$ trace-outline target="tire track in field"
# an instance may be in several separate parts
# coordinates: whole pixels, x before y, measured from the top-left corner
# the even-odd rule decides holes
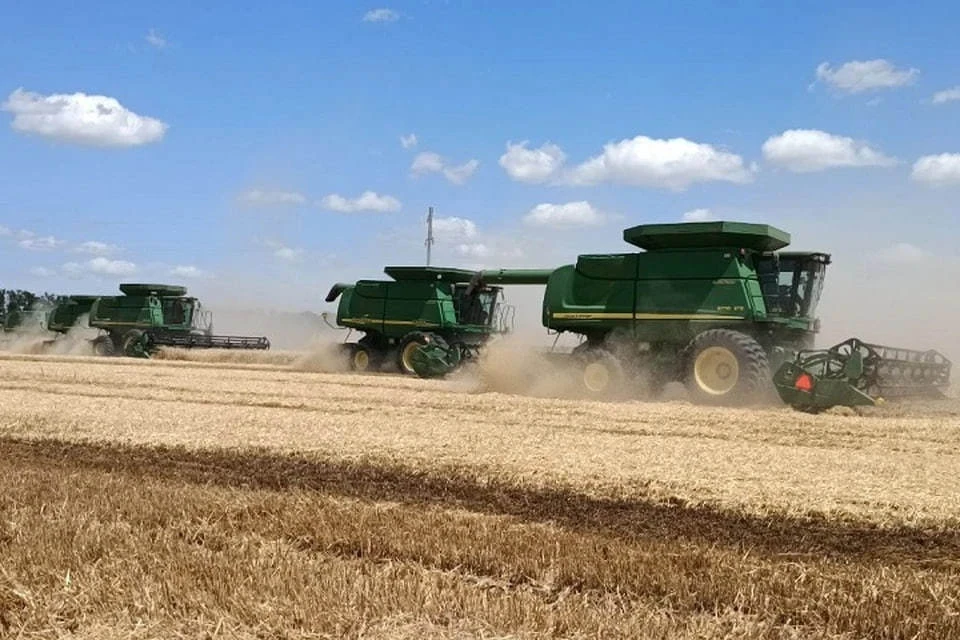
[[[801,518],[775,514],[758,516],[670,499],[599,499],[564,488],[534,488],[480,477],[481,468],[439,467],[426,471],[407,468],[392,461],[345,461],[272,453],[260,450],[209,450],[53,440],[26,440],[2,436],[0,440],[0,462],[15,460],[79,470],[89,469],[182,482],[282,491],[290,489],[313,490],[333,495],[382,502],[447,506],[481,513],[512,516],[527,522],[551,522],[570,530],[591,532],[627,539],[683,540],[775,555],[784,560],[811,555],[848,560],[880,561],[887,564],[907,564],[956,570],[960,549],[960,531],[951,528],[923,529],[904,526],[888,527],[851,519],[832,519],[821,516]]]

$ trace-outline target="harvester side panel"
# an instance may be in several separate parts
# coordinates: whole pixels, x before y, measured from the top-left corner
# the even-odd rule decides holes
[[[450,291],[451,285],[441,281],[407,280],[398,282],[380,281],[359,281],[348,294],[345,290],[338,309],[338,323],[343,326],[369,332],[377,332],[388,338],[399,338],[416,329],[441,329],[456,324],[453,301]]]
[[[592,333],[601,333],[619,324],[632,321],[635,305],[635,278],[620,278],[622,265],[618,264],[604,275],[600,270],[590,271],[594,276],[605,275],[609,277],[601,278],[583,274],[573,264],[556,269],[550,278],[545,292],[544,323],[548,328],[560,330],[577,329],[588,335]]]
[[[736,327],[756,311],[764,312],[758,284],[751,269],[740,262],[732,250],[697,250],[665,251],[635,254],[585,255],[579,257],[577,265],[562,267],[550,278],[545,298],[544,321],[549,328],[596,335],[618,328],[628,328],[638,340],[650,342],[684,342],[707,328]]]
[[[107,329],[121,327],[148,327],[161,326],[164,322],[159,308],[149,303],[149,298],[137,296],[106,296],[100,298],[92,304],[89,319],[90,327]]]
[[[64,333],[68,331],[75,326],[83,315],[90,313],[91,307],[98,297],[94,296],[72,296],[72,297],[55,305],[48,315],[47,324],[49,330],[57,332]]]

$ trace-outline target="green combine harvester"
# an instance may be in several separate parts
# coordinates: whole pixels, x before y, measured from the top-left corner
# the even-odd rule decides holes
[[[815,412],[834,406],[874,405],[881,397],[941,394],[949,383],[951,363],[942,354],[874,345],[853,338],[827,350],[813,350],[819,323],[816,313],[830,256],[821,252],[781,251],[791,243],[789,234],[772,226],[731,222],[637,225],[624,231],[624,240],[644,251],[579,256],[576,263],[553,270],[467,272],[447,269],[405,268],[433,287],[448,286],[450,312],[439,313],[445,303],[426,290],[422,295],[403,297],[404,286],[397,267],[386,270],[399,282],[384,284],[383,294],[358,294],[365,301],[357,308],[354,300],[363,285],[336,285],[327,299],[332,302],[340,292],[351,292],[339,303],[338,322],[343,326],[364,329],[371,354],[398,345],[401,369],[426,377],[443,376],[465,359],[460,337],[469,326],[488,337],[494,327],[462,322],[454,300],[487,291],[487,308],[494,313],[497,284],[545,284],[542,321],[550,331],[575,333],[583,339],[572,354],[585,392],[600,397],[658,393],[668,382],[684,382],[694,402],[705,404],[743,404],[763,398],[773,385],[783,401],[798,409]],[[354,360],[369,361],[364,344],[354,347]],[[473,340],[468,350],[472,355],[483,340]]]
[[[123,355],[134,357],[147,357],[161,347],[240,349],[269,349],[270,343],[266,337],[220,336],[213,334],[211,313],[203,309],[199,299],[186,296],[187,288],[175,285],[126,283],[120,285],[121,296],[75,295],[54,306],[47,314],[46,329],[63,335],[75,327],[83,327],[82,319],[86,316],[86,327],[98,330],[101,334],[91,341],[95,353],[102,356]]]
[[[32,309],[26,310],[14,310],[5,316],[2,328],[3,332],[8,333],[42,330],[45,325],[46,312],[42,310]]]
[[[439,368],[444,375],[477,355],[479,349],[492,337],[512,329],[514,308],[502,302],[502,287],[494,285],[543,283],[550,274],[550,270],[504,270],[476,272],[449,268],[392,266],[383,270],[393,280],[361,280],[353,284],[336,283],[325,298],[328,303],[340,299],[336,319],[338,326],[360,331],[364,334],[358,342],[344,344],[351,367],[359,371],[378,369],[387,360],[393,359],[401,373],[427,375]],[[441,364],[431,362],[436,357],[442,358]]]

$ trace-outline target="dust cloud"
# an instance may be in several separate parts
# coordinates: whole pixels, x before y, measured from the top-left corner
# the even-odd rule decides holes
[[[960,361],[960,299],[957,293],[957,284],[960,280],[960,264],[948,260],[931,258],[913,263],[891,264],[879,262],[848,266],[832,265],[828,268],[821,308],[822,331],[818,338],[818,346],[827,347],[850,337],[858,337],[868,342],[923,351],[932,349],[940,352],[955,362]]]
[[[347,352],[343,347],[343,343],[321,338],[314,341],[303,349],[291,366],[296,370],[329,373],[345,372],[350,370]]]
[[[0,335],[0,350],[19,354],[94,355],[91,341],[97,337],[98,331],[87,327],[87,316],[83,314],[75,326],[64,333],[49,331],[39,323],[28,325]]]

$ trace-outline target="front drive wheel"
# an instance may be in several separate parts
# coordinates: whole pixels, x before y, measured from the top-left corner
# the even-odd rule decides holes
[[[94,339],[91,343],[92,348],[95,355],[107,357],[116,355],[116,348],[110,335],[102,335]]]
[[[719,329],[706,331],[699,335],[689,344],[685,376],[686,386],[695,403],[719,405],[744,404],[758,400],[770,382],[769,366],[767,356],[760,344],[753,338],[737,331]]]
[[[591,349],[586,351],[580,356],[582,365],[581,374],[581,385],[584,392],[591,398],[609,398],[617,396],[622,392],[624,383],[624,373],[621,365],[617,358],[607,351],[602,349]]]
[[[150,358],[149,349],[147,345],[147,339],[144,332],[135,329],[128,332],[124,337],[122,343],[122,354],[127,357]]]
[[[376,370],[379,365],[380,361],[379,353],[366,345],[359,343],[352,347],[350,358],[350,366],[353,371],[363,372]]]
[[[412,332],[403,337],[399,345],[397,353],[397,365],[400,372],[406,375],[417,375],[414,365],[414,356],[420,346],[426,344],[427,340],[425,334],[421,332]]]

